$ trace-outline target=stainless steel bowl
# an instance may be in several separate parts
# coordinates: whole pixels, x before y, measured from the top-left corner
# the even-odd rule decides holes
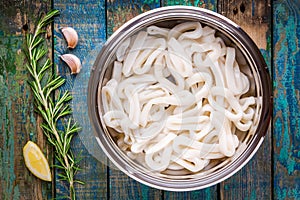
[[[190,191],[205,188],[221,182],[231,176],[244,166],[253,156],[259,148],[262,143],[268,128],[270,119],[272,106],[271,85],[270,78],[266,64],[259,50],[247,34],[237,25],[223,16],[208,10],[194,7],[180,6],[172,6],[157,9],[147,12],[136,17],[126,23],[113,34],[107,41],[103,47],[96,60],[92,70],[88,88],[88,102],[89,114],[95,133],[97,141],[108,157],[119,169],[132,178],[149,186],[160,189],[172,191]],[[233,157],[216,164],[213,169],[193,174],[177,175],[163,174],[149,170],[125,155],[116,144],[110,133],[111,129],[105,126],[102,116],[103,115],[101,101],[98,97],[102,87],[110,78],[112,67],[112,63],[115,59],[115,52],[117,48],[124,40],[151,25],[156,25],[170,28],[179,23],[187,21],[199,21],[201,24],[209,26],[217,30],[217,34],[225,40],[226,45],[235,47],[242,56],[237,59],[238,63],[243,63],[241,69],[248,77],[251,83],[249,94],[254,96],[261,97],[261,103],[257,105],[258,113],[256,117],[256,128],[253,135],[249,137],[240,138],[243,142]]]

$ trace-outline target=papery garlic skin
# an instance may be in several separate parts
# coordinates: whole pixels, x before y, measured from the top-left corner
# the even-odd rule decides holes
[[[81,68],[82,68],[80,59],[75,55],[71,54],[64,54],[59,57],[68,65],[71,70],[71,74],[76,74],[80,72]]]
[[[66,39],[68,46],[68,48],[70,48],[74,49],[76,46],[78,42],[78,35],[75,29],[71,27],[63,27],[65,28],[61,28],[61,30],[63,34],[65,39]]]

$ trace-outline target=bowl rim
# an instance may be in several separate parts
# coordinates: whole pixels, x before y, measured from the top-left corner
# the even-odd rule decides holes
[[[107,156],[117,168],[124,172],[125,174],[143,184],[159,189],[171,191],[191,191],[206,188],[221,182],[230,177],[244,167],[255,154],[260,147],[263,141],[268,129],[271,117],[272,109],[272,86],[268,68],[260,51],[252,40],[238,25],[222,15],[207,9],[190,6],[167,6],[154,9],[141,14],[133,18],[124,24],[115,32],[111,36],[106,42],[102,48],[92,68],[88,86],[88,105],[89,117],[94,130],[94,133],[97,141]],[[163,18],[169,15],[173,17],[184,18],[189,18],[194,17],[201,22],[205,19],[210,20],[211,23],[218,23],[220,29],[225,32],[234,36],[237,41],[243,41],[240,44],[244,50],[246,50],[255,65],[259,75],[264,83],[260,85],[263,93],[261,117],[257,128],[256,133],[250,143],[241,155],[231,163],[227,169],[228,173],[225,175],[216,175],[218,179],[211,181],[204,185],[185,187],[168,187],[155,184],[155,177],[152,177],[153,181],[144,181],[142,175],[147,172],[139,171],[130,166],[123,166],[122,157],[115,152],[112,151],[107,143],[107,138],[100,135],[105,135],[101,122],[100,124],[101,118],[99,115],[97,102],[98,90],[100,80],[107,68],[101,68],[99,63],[103,63],[103,58],[107,58],[112,49],[122,40],[124,34],[129,31],[141,27],[142,25],[146,27],[149,21]],[[248,148],[252,147],[250,153]],[[113,153],[115,157],[111,157]],[[181,183],[186,182],[182,180]]]

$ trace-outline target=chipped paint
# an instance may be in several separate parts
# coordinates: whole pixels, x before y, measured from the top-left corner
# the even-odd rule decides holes
[[[1,20],[0,25],[1,29],[0,34],[0,116],[0,172],[0,199],[38,199],[45,199],[46,193],[51,193],[51,189],[47,191],[47,183],[43,183],[36,179],[26,168],[23,160],[22,151],[23,146],[29,138],[29,132],[36,132],[36,123],[31,92],[27,83],[28,77],[28,73],[25,66],[26,62],[24,52],[22,52],[24,34],[25,30],[23,29],[25,24],[29,29],[33,27],[41,10],[46,10],[48,2],[40,3],[21,1],[1,1],[0,4],[1,11],[0,16]],[[36,133],[33,139],[37,138]]]
[[[0,50],[0,54],[2,67],[1,66],[0,85],[0,100],[1,116],[0,125],[1,129],[0,136],[0,141],[2,141],[1,147],[0,166],[1,164],[0,172],[0,176],[3,177],[0,181],[1,189],[4,199],[8,199],[13,198],[15,199],[20,197],[20,194],[16,191],[19,191],[18,186],[14,184],[16,176],[14,170],[15,166],[14,159],[15,154],[14,143],[14,126],[15,120],[13,116],[12,101],[6,101],[12,98],[15,94],[15,90],[11,90],[11,89],[8,85],[9,80],[13,80],[13,74],[15,70],[14,64],[15,58],[9,50],[13,40],[6,40],[8,41],[1,40]],[[4,47],[6,51],[2,51]]]
[[[274,56],[275,58],[273,76],[275,89],[274,98],[274,115],[275,115],[273,127],[274,127],[274,166],[274,199],[300,199],[300,187],[299,183],[300,179],[300,161],[299,150],[299,142],[300,134],[299,130],[300,124],[300,119],[299,115],[300,105],[299,99],[300,81],[297,73],[297,69],[300,64],[299,58],[300,54],[299,47],[300,47],[299,40],[300,14],[299,9],[295,9],[297,6],[293,4],[293,1],[279,1],[274,4],[274,49],[275,47]]]

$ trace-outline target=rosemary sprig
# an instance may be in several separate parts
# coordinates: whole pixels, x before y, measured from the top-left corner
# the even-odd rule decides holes
[[[72,112],[68,103],[72,98],[69,92],[65,91],[64,93],[58,92],[57,99],[53,102],[53,97],[54,93],[65,81],[62,77],[54,73],[51,77],[49,74],[47,79],[45,76],[46,72],[53,67],[50,60],[46,55],[48,51],[42,46],[45,41],[45,37],[43,37],[43,33],[45,33],[45,27],[51,22],[53,17],[59,13],[56,9],[47,13],[44,17],[40,19],[34,33],[26,35],[26,47],[25,51],[28,62],[26,65],[28,71],[32,77],[32,81],[28,82],[31,88],[35,99],[36,112],[42,116],[43,120],[41,127],[49,143],[52,144],[55,150],[55,157],[58,161],[59,164],[54,166],[64,172],[58,175],[61,179],[69,183],[69,198],[73,200],[76,199],[75,195],[74,182],[81,183],[83,182],[74,179],[75,174],[79,170],[78,165],[78,161],[74,156],[70,149],[70,144],[75,132],[80,130],[79,126],[69,117],[64,130],[59,130],[57,127],[58,120],[71,114]]]

